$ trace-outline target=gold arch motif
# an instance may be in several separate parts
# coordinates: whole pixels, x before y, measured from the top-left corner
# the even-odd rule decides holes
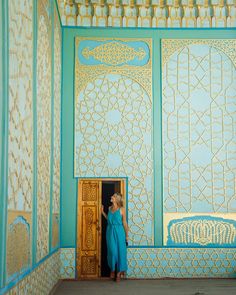
[[[152,79],[150,79],[152,74],[151,61],[151,57],[146,65],[140,66],[135,66],[137,67],[126,65],[121,66],[117,67],[115,66],[103,65],[105,64],[93,66],[93,72],[90,65],[85,65],[81,64],[78,58],[76,56],[75,65],[75,86],[76,84],[75,93],[76,98],[81,90],[92,80],[93,80],[99,76],[109,74],[119,74],[124,76],[128,76],[130,78],[134,80],[142,86],[150,97],[152,97]],[[118,38],[86,38],[80,37],[75,40],[76,47],[75,45],[75,49],[76,51],[81,41],[87,40],[106,41],[110,40],[113,41],[120,41],[124,42],[131,41],[140,41],[140,39],[122,38],[124,39]],[[142,39],[142,41],[147,43],[150,51],[150,58],[152,55],[152,39]],[[80,79],[80,83],[76,83],[78,78]]]
[[[227,222],[215,220],[202,220],[189,220],[181,221],[177,222],[171,226],[170,231],[170,236],[173,242],[178,244],[182,244],[197,243],[203,246],[210,244],[232,244],[236,237],[236,230],[233,224]]]
[[[220,40],[216,39],[162,39],[162,52],[166,53],[162,55],[162,64],[165,65],[169,59],[171,55],[187,46],[192,45],[199,45],[199,44],[211,46],[221,51],[228,56],[236,68],[236,40],[232,39],[224,39],[224,43],[220,38]]]
[[[75,41],[76,58],[75,63],[75,99],[78,100],[79,95],[82,95],[88,85],[92,85],[98,79],[103,79],[111,74],[120,76],[119,80],[127,78],[138,84],[143,93],[144,93],[150,108],[152,104],[152,79],[149,78],[152,77],[152,59],[150,58],[146,64],[142,66],[135,66],[123,65],[119,66],[99,65],[85,65],[81,63],[78,57],[77,50],[79,45],[83,40],[110,41],[119,40],[124,42],[131,41],[139,41],[141,40],[128,38],[130,39],[90,38],[82,38],[78,37]],[[145,191],[145,196],[141,202],[142,209],[135,208],[135,212],[129,215],[129,219],[133,225],[130,228],[131,235],[130,240],[135,243],[149,245],[153,244],[153,217],[152,213],[144,207],[146,203],[150,202],[150,208],[152,207],[151,203],[153,199],[153,193],[151,192],[146,193],[145,187],[141,185],[141,190]],[[142,39],[149,47],[150,57],[152,54],[152,39]],[[145,221],[152,223],[152,228],[150,234],[145,231]],[[76,147],[75,150],[74,165],[75,169],[74,173],[79,173],[76,169],[78,156],[78,150]],[[78,122],[78,120],[75,120],[75,132],[79,132],[81,127]],[[120,174],[125,173],[123,167],[119,168],[114,168],[116,169],[114,173]],[[151,128],[148,122],[147,132],[152,133]],[[79,105],[76,101],[75,112],[77,113]],[[149,153],[149,149],[144,147],[145,153]],[[133,194],[132,192],[130,201],[132,202]],[[143,181],[136,180],[143,184]],[[152,170],[149,175],[153,175]],[[112,132],[117,132],[116,129]],[[84,118],[85,122],[86,118]]]

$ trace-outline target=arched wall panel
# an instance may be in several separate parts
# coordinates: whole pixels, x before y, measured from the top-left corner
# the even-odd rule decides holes
[[[163,149],[164,189],[163,196],[165,243],[169,245],[210,246],[220,246],[235,245],[236,241],[235,230],[236,210],[235,187],[235,155],[236,139],[235,135],[236,117],[235,113],[236,103],[236,70],[235,56],[230,49],[235,46],[235,41],[231,40],[162,40],[163,58],[162,71]],[[199,236],[199,226],[202,229]]]
[[[151,41],[143,39],[138,41],[101,39],[95,40],[76,39],[75,64],[75,144],[74,157],[75,176],[80,177],[128,177],[128,214],[130,233],[130,243],[148,245],[153,244],[153,164],[152,135],[152,87],[150,78],[152,67],[151,56],[152,52]]]

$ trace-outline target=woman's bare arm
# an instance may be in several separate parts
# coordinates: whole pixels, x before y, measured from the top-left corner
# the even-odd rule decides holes
[[[107,215],[104,211],[104,206],[102,204],[101,208],[101,212],[102,214],[105,218],[106,219],[107,219]]]

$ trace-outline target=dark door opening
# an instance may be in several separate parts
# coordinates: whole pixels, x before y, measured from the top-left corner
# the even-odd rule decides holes
[[[105,213],[108,214],[108,209],[111,204],[110,200],[112,195],[117,192],[121,192],[121,185],[120,181],[102,181],[102,205],[103,203]],[[101,277],[109,277],[110,275],[110,270],[107,261],[107,256],[106,235],[107,221],[102,215],[102,227],[101,248]]]

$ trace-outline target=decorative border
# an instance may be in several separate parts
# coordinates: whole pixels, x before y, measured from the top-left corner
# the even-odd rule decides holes
[[[206,249],[202,248],[188,248],[190,249],[182,248],[128,248],[128,277],[131,278],[206,278],[236,278],[235,268],[236,270],[236,249],[220,249],[210,248]]]
[[[57,283],[60,278],[60,251],[58,250],[52,254],[35,267],[31,272],[22,278],[20,278],[16,281],[17,283],[13,288],[7,286],[6,288],[0,289],[0,293],[8,295],[25,294],[35,294],[36,289],[38,294],[49,294],[52,289]]]

